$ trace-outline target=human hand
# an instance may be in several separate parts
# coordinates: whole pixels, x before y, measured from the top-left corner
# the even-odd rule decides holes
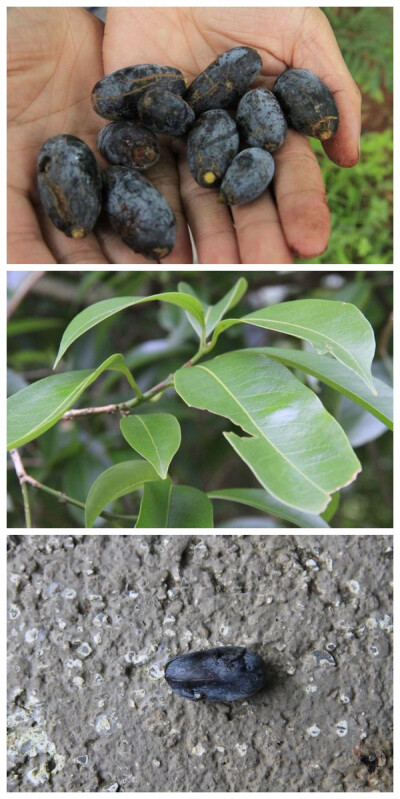
[[[87,12],[77,8],[13,8],[8,15],[8,108],[9,122],[8,145],[8,263],[110,263],[104,255],[94,234],[79,240],[69,239],[46,218],[40,205],[36,183],[36,167],[39,150],[48,137],[61,133],[71,133],[85,140],[91,147],[95,147],[97,131],[100,126],[98,118],[92,109],[89,98],[94,82],[103,75],[102,52],[103,24]]]
[[[103,41],[103,24],[81,9],[12,9],[9,21],[9,119],[9,263],[147,263],[141,256],[135,254],[112,232],[99,230],[79,242],[67,238],[50,224],[39,207],[36,185],[36,161],[39,148],[48,137],[63,132],[78,135],[95,149],[96,135],[102,123],[92,110],[89,99],[92,87],[102,74],[132,63],[148,62],[170,63],[181,68],[189,82],[222,51],[241,43],[256,47],[262,58],[268,87],[287,64],[309,68],[321,76],[335,94],[342,120],[336,138],[324,146],[331,159],[348,167],[357,161],[359,128],[359,94],[345,66],[326,18],[318,9],[204,9],[181,9],[110,8]],[[325,249],[329,236],[329,215],[317,162],[305,138],[291,130],[283,147],[276,156],[275,201],[269,192],[248,206],[230,209],[215,203],[215,193],[197,186],[187,168],[184,143],[171,139],[159,163],[146,173],[168,199],[179,222],[176,246],[164,263],[191,263],[192,258],[186,218],[192,230],[200,263],[292,263],[292,249],[309,258]],[[260,43],[263,29],[270,29],[267,52]],[[318,67],[324,58],[324,69]],[[314,44],[316,56],[310,49]]]
[[[113,8],[108,9],[103,48],[104,69],[106,73],[132,63],[151,63],[170,64],[181,69],[189,83],[213,60],[224,51],[241,44],[253,47],[259,52],[263,62],[261,83],[271,88],[277,77],[287,66],[307,68],[319,75],[334,94],[340,117],[339,130],[332,140],[323,144],[326,153],[337,165],[349,167],[358,161],[361,120],[359,91],[347,70],[328,20],[318,8],[184,8]],[[294,253],[309,259],[324,251],[328,243],[330,231],[329,211],[318,163],[306,137],[290,129],[284,144],[274,155],[276,163],[274,195],[269,191],[247,206],[228,208],[216,202],[216,192],[199,186],[188,171],[184,146],[177,140],[170,140],[177,159],[178,175],[174,173],[171,163],[160,162],[146,174],[158,182],[178,217],[178,235],[174,255],[187,252],[186,219],[192,231],[200,263],[292,263]]]

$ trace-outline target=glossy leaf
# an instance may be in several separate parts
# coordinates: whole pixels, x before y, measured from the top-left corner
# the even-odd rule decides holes
[[[102,472],[92,485],[87,496],[85,512],[85,524],[87,528],[92,528],[99,515],[109,503],[140,488],[148,481],[157,480],[157,474],[151,464],[144,460],[132,460],[119,463]]]
[[[238,303],[245,293],[248,286],[247,282],[242,276],[236,283],[230,291],[226,293],[224,297],[217,303],[207,308],[205,316],[206,324],[206,331],[207,337],[213,331],[218,323],[229,310],[238,304]]]
[[[180,369],[175,373],[175,385],[177,392],[187,404],[229,418],[249,435],[243,438],[233,433],[224,433],[227,440],[253,472],[263,487],[280,501],[304,511],[318,513],[324,510],[330,499],[330,494],[354,480],[361,467],[342,429],[325,409],[315,394],[298,380],[285,367],[257,352],[244,350],[223,355],[205,363]]]
[[[130,446],[152,464],[161,479],[166,479],[171,460],[179,448],[181,440],[181,434],[179,422],[173,415],[165,413],[160,414],[134,415],[122,418],[120,424],[121,432]]]
[[[206,494],[195,488],[187,486],[175,485],[168,481],[146,483],[143,494],[140,511],[136,526],[138,528],[213,528],[213,509],[212,504]]]
[[[209,498],[235,502],[249,506],[266,513],[290,522],[301,528],[326,528],[330,526],[319,515],[306,513],[295,508],[292,508],[273,497],[262,489],[252,488],[230,488],[208,492]]]
[[[201,303],[203,307],[205,315],[206,331],[207,338],[225,314],[238,303],[245,293],[248,287],[247,280],[241,277],[229,291],[214,305],[209,305],[201,300],[197,295],[194,289],[187,283],[183,281],[178,284],[179,290],[197,298]],[[201,328],[199,324],[193,317],[188,317],[193,328],[199,337],[201,337]]]
[[[375,349],[374,335],[370,324],[356,306],[347,303],[328,300],[318,300],[311,299],[286,302],[258,310],[237,320],[223,320],[217,326],[214,332],[213,341],[217,339],[220,333],[237,323],[241,322],[281,332],[307,341],[313,345],[319,355],[328,353],[361,378],[371,391],[375,393],[371,372],[371,365]]]
[[[68,325],[62,337],[54,368],[73,342],[86,332],[109,317],[132,306],[143,303],[158,300],[176,305],[182,308],[194,317],[202,328],[204,325],[204,313],[201,303],[195,298],[187,294],[176,292],[167,292],[144,297],[121,297],[104,300],[89,306],[79,313]]]
[[[376,395],[372,394],[360,377],[352,372],[345,366],[329,356],[320,356],[313,352],[308,352],[283,348],[263,347],[256,350],[289,366],[309,373],[346,396],[378,418],[391,429],[393,429],[393,389],[378,378],[373,378]]]
[[[95,370],[80,370],[53,375],[38,381],[30,385],[8,398],[7,403],[7,449],[18,447],[36,438],[52,427],[77,400],[81,395],[99,376],[103,372],[108,369],[120,371],[132,380],[131,376],[125,365],[123,357],[120,353],[111,356]]]

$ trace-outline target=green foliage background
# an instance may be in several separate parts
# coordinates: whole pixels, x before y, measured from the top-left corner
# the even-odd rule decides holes
[[[361,91],[363,100],[362,116],[361,157],[357,166],[349,170],[339,168],[326,157],[319,142],[313,140],[311,144],[318,157],[324,180],[332,219],[332,232],[329,246],[325,253],[317,258],[307,261],[299,259],[295,263],[334,264],[392,264],[393,258],[392,224],[393,198],[393,9],[389,7],[364,7],[360,8],[344,7],[322,8],[329,19],[348,68]]]
[[[206,302],[216,302],[243,273],[204,271],[169,272],[159,270],[152,272],[81,271],[45,273],[19,306],[8,325],[8,390],[10,395],[29,383],[51,374],[61,336],[67,324],[84,306],[112,296],[147,295],[176,289],[180,279],[189,282]],[[115,352],[122,352],[142,390],[150,388],[187,361],[196,348],[193,332],[183,312],[177,307],[148,303],[123,312],[97,326],[74,344],[61,362],[59,371],[95,367]],[[241,316],[265,305],[297,298],[319,298],[343,300],[356,304],[373,326],[377,342],[379,377],[390,383],[391,356],[392,271],[264,271],[258,270],[244,273],[250,288],[230,316]],[[26,471],[40,481],[81,501],[85,501],[90,486],[100,473],[113,464],[126,459],[128,450],[119,429],[119,417],[104,414],[96,417],[85,417],[76,422],[60,422],[36,440],[20,449]],[[180,484],[192,485],[206,491],[231,487],[253,487],[258,485],[251,473],[235,454],[221,434],[227,427],[226,419],[188,408],[171,390],[160,401],[143,407],[144,412],[168,412],[176,415],[182,427],[182,445],[172,464],[172,474]],[[391,527],[392,523],[392,433],[385,432],[355,449],[364,469],[355,482],[341,492],[339,506],[330,523],[335,528]],[[30,488],[34,527],[48,528],[83,527],[83,511]],[[214,355],[248,346],[288,346],[288,337],[248,326],[235,326],[220,338]],[[238,505],[219,501],[214,503],[216,527],[279,527],[279,521]],[[80,401],[80,407],[124,401],[132,397],[127,382],[116,373],[107,373],[91,386]],[[24,517],[18,480],[9,462],[9,527],[24,527]],[[341,421],[349,416],[336,391],[320,386],[320,397],[329,411]],[[137,513],[138,496],[130,496],[117,501],[115,512]],[[297,346],[291,338],[290,347]],[[370,417],[363,422],[371,425]]]

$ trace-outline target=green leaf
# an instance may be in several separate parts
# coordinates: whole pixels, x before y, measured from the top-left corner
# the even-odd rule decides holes
[[[111,356],[106,360],[95,370],[80,370],[53,375],[38,381],[30,385],[8,398],[7,403],[7,449],[12,449],[23,445],[41,435],[56,423],[68,409],[72,406],[85,390],[89,386],[97,379],[102,372],[108,369],[122,371],[128,378],[130,374],[125,365],[122,354],[116,354]]]
[[[393,389],[378,378],[372,378],[376,394],[374,395],[366,388],[364,382],[355,374],[342,364],[328,356],[321,356],[311,352],[283,348],[263,347],[255,350],[291,367],[304,371],[314,376],[334,389],[347,396],[356,403],[364,408],[379,419],[391,429],[393,429]]]
[[[165,413],[146,415],[132,415],[121,419],[120,426],[122,434],[130,446],[153,465],[158,475],[163,479],[167,477],[169,465],[173,457],[179,448],[181,440],[181,434],[179,422],[173,415]]]
[[[375,349],[375,342],[372,327],[356,306],[343,302],[309,299],[286,302],[255,311],[238,320],[224,320],[218,324],[214,332],[213,343],[217,340],[219,334],[233,325],[242,322],[288,334],[307,341],[313,345],[319,355],[329,353],[364,381],[373,394],[375,392],[371,372],[371,365]]]
[[[139,516],[137,521],[136,528],[209,528],[213,527],[213,511],[212,504],[206,494],[195,488],[187,486],[175,485],[167,481],[146,483],[143,494]]]
[[[87,528],[92,528],[97,518],[104,508],[111,502],[142,487],[145,482],[157,479],[157,474],[152,466],[147,461],[141,460],[131,460],[122,462],[112,466],[103,472],[95,481],[92,485],[87,496],[85,514],[85,524]]]
[[[319,515],[303,512],[285,505],[262,489],[252,488],[234,488],[219,490],[208,492],[209,499],[217,499],[230,501],[240,503],[252,507],[290,522],[301,528],[325,528],[330,526]]]
[[[217,303],[207,308],[205,316],[206,324],[206,335],[208,336],[215,328],[218,323],[227,312],[237,304],[246,292],[248,285],[245,278],[241,277],[227,294]]]
[[[361,467],[342,429],[325,409],[315,394],[298,380],[282,365],[253,351],[243,350],[220,356],[203,364],[182,368],[175,373],[175,388],[186,404],[227,417],[246,432],[249,437],[241,438],[232,432],[223,434],[231,445],[253,472],[263,487],[275,497],[286,504],[311,513],[321,513],[330,501],[330,494],[354,480]]]
[[[238,303],[245,293],[248,286],[247,280],[241,277],[232,288],[225,294],[223,298],[213,305],[209,305],[198,298],[194,289],[187,283],[183,281],[178,284],[179,290],[197,298],[201,303],[205,312],[206,332],[207,338],[225,314]],[[202,329],[195,319],[188,317],[193,328],[199,337],[201,337]]]
[[[192,315],[204,330],[204,312],[201,304],[195,297],[177,292],[168,292],[144,297],[122,297],[109,299],[93,304],[82,311],[69,323],[62,337],[54,368],[74,341],[75,341],[83,334],[101,322],[113,315],[129,307],[154,300],[158,300],[176,305],[182,308]]]

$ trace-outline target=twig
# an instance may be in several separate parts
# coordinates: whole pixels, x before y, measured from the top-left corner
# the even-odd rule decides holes
[[[17,449],[15,449],[10,451],[10,455],[20,484],[23,500],[25,519],[27,529],[32,528],[32,521],[29,501],[28,486],[27,484],[29,481],[22,462]]]
[[[42,278],[46,271],[35,271],[28,274],[21,282],[15,291],[8,304],[7,311],[7,320],[9,320],[16,310],[24,298],[30,291],[35,284]]]
[[[77,500],[60,491],[41,483],[31,476],[27,474],[17,449],[9,451],[12,459],[16,473],[20,483],[24,501],[24,509],[27,529],[32,527],[28,497],[28,485],[45,492],[57,498],[60,503],[71,504],[81,509],[85,510],[85,503]],[[126,515],[103,511],[98,515],[107,520],[131,520],[136,521],[137,515]]]
[[[103,406],[83,408],[84,409],[73,409],[68,411],[61,417],[63,421],[72,419],[76,417],[94,415],[104,413],[111,414],[119,412],[123,415],[128,415],[131,411],[131,409],[151,399],[164,391],[168,388],[173,386],[173,375],[169,375],[165,380],[157,384],[147,391],[129,401]]]

